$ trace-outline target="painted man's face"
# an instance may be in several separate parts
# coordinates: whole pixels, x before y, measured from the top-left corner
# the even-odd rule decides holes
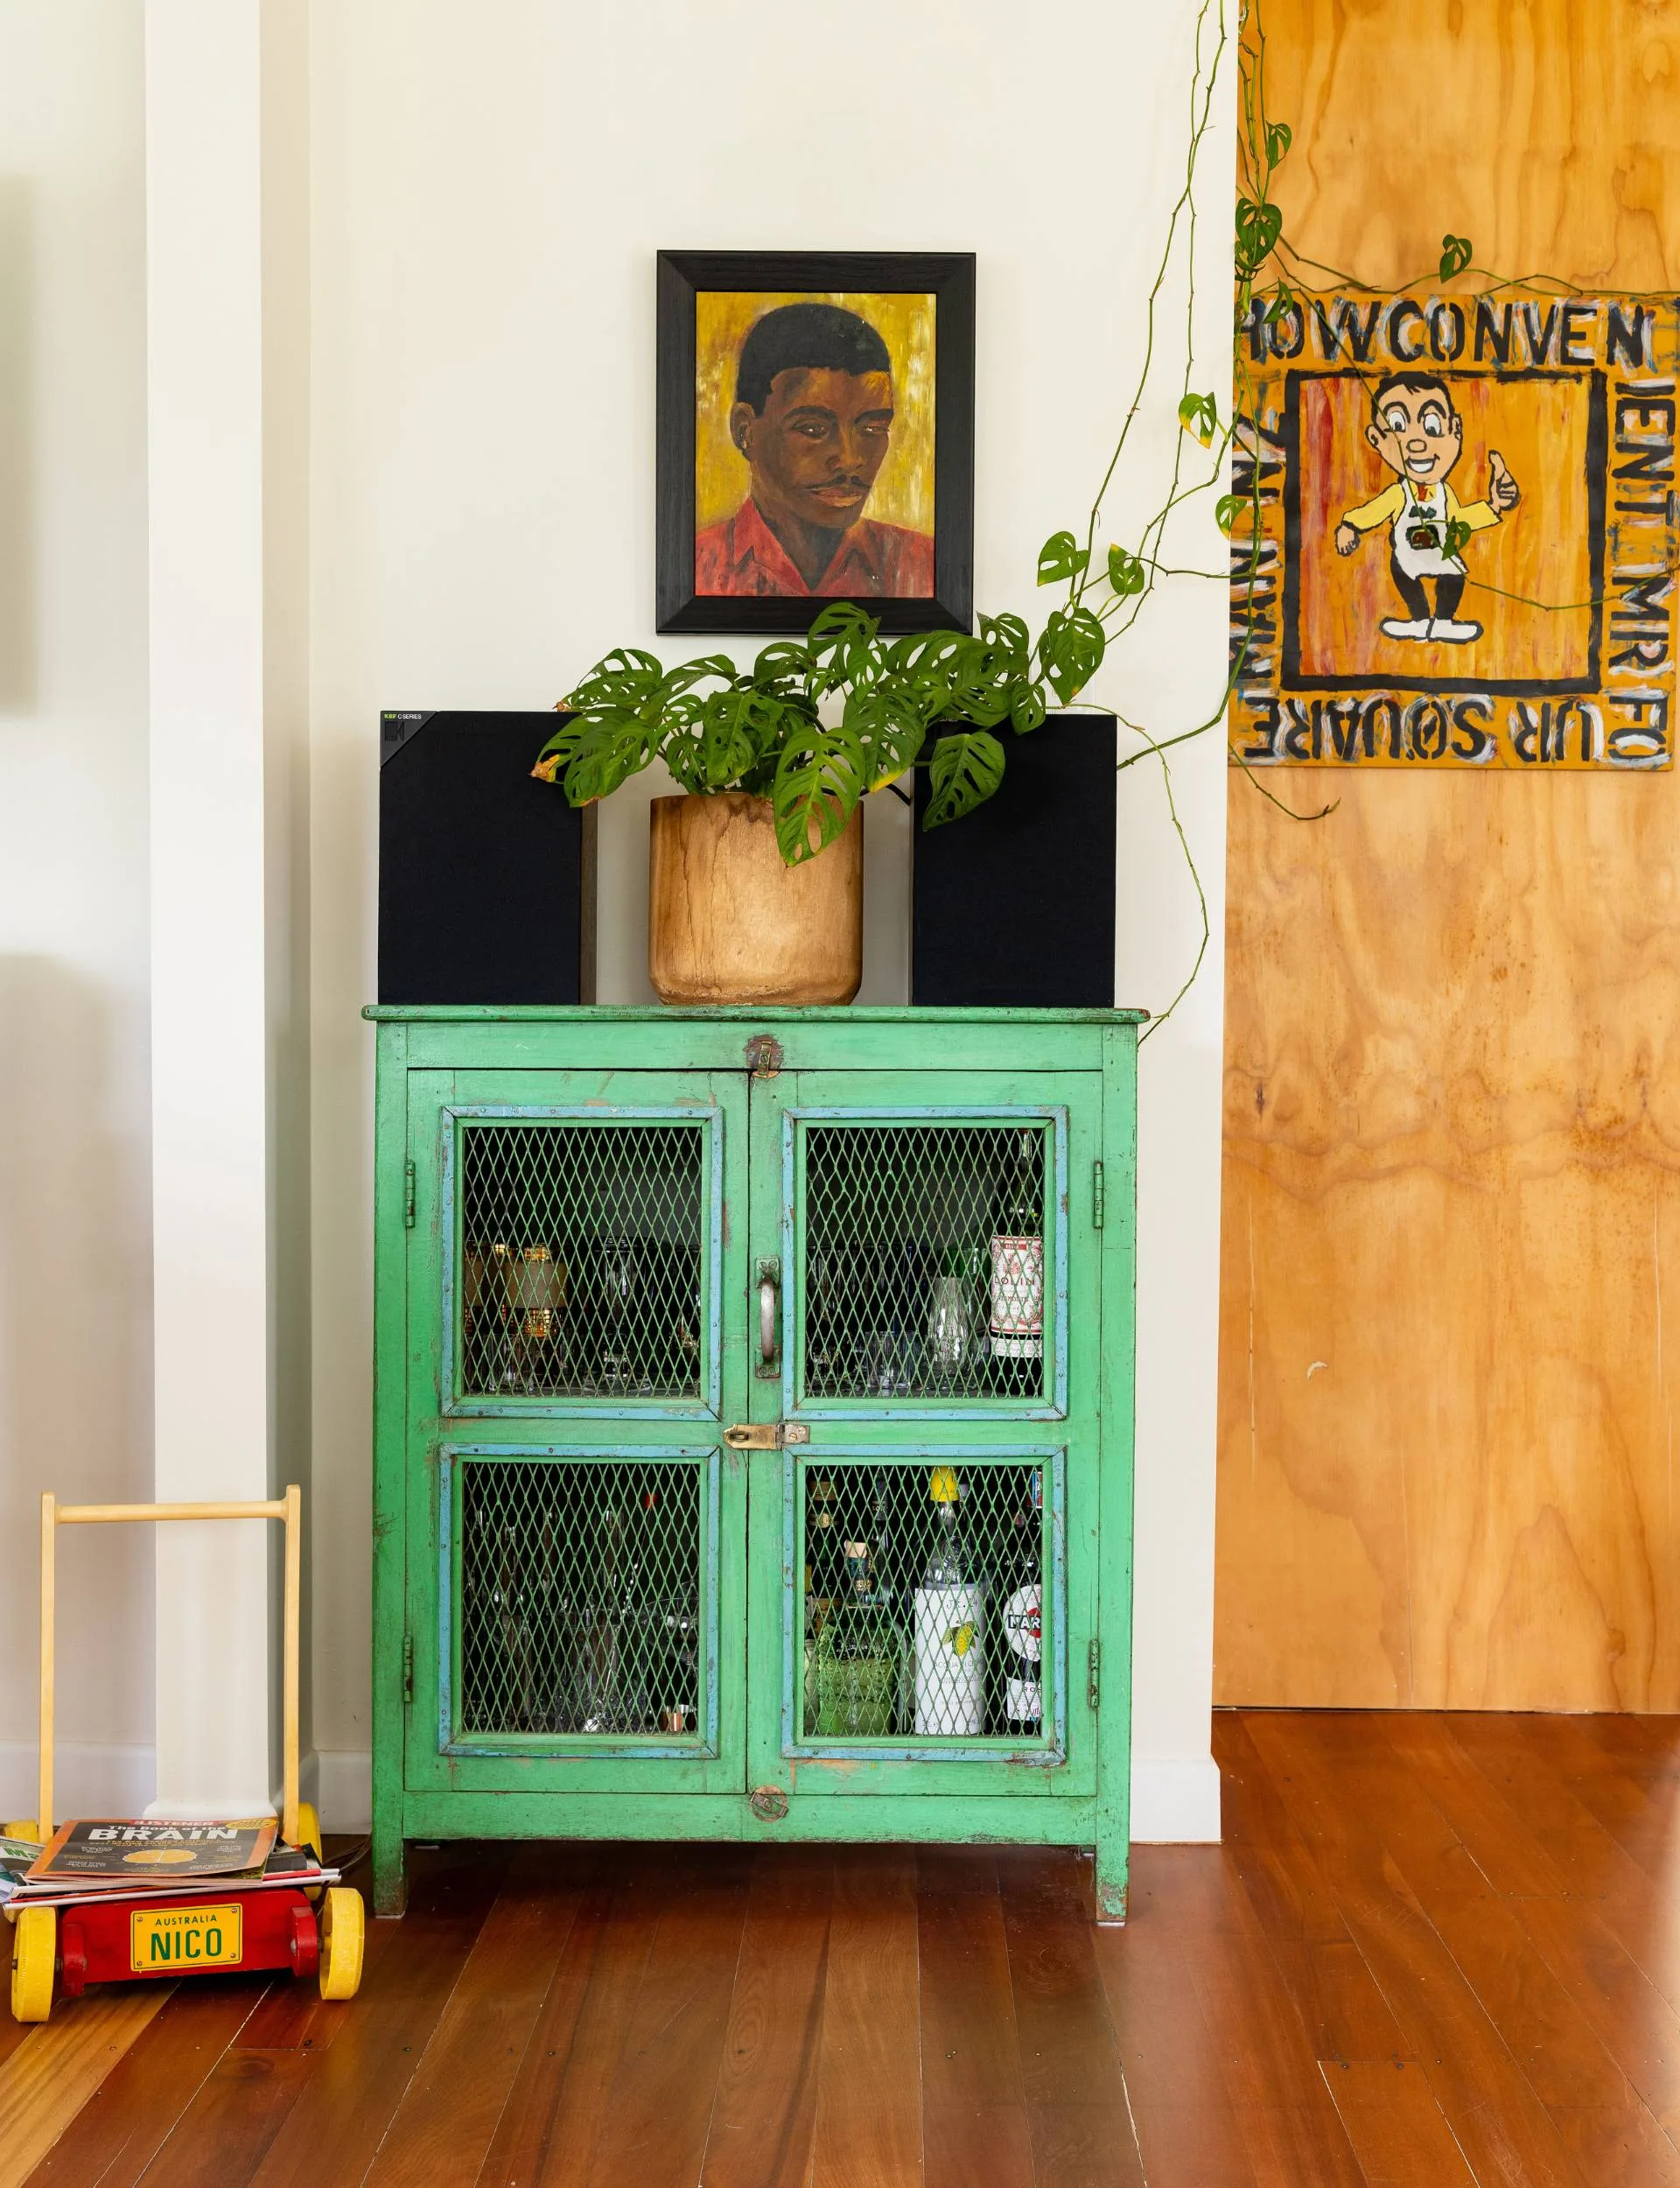
[[[783,370],[774,378],[762,415],[743,402],[732,406],[730,422],[732,439],[752,467],[753,495],[813,526],[842,531],[859,518],[889,446],[893,414],[892,377],[886,372],[852,374],[827,368]]]
[[[1395,388],[1383,394],[1376,418],[1367,430],[1368,438],[1389,468],[1425,487],[1445,479],[1455,466],[1461,450],[1463,424],[1439,389]]]

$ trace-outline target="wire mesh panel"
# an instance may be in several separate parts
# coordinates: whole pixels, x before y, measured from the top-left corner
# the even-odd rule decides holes
[[[803,1127],[802,1395],[809,1398],[1036,1399],[1045,1394],[1045,1252],[1047,1126],[1033,1124],[808,1124]]]
[[[693,1736],[701,1727],[703,1653],[701,1644],[702,1468],[683,1461],[542,1460],[461,1462],[458,1617],[459,1690],[455,1728],[462,1735]]]
[[[1043,1466],[1024,1462],[834,1462],[813,1459],[802,1469],[799,1606],[804,1642],[795,1719],[804,1743],[882,1740],[1040,1743],[1055,1713],[1044,1646],[1050,1600],[1045,1546]]]
[[[704,1127],[700,1123],[468,1123],[461,1134],[461,1246],[457,1309],[462,1394],[654,1398],[700,1396],[705,1353],[703,1318]]]

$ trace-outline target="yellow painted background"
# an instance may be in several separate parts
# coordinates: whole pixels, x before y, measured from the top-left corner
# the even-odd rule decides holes
[[[1373,382],[1353,375],[1306,380],[1301,386],[1300,640],[1302,672],[1382,679],[1420,676],[1548,680],[1586,675],[1591,614],[1563,605],[1587,600],[1591,589],[1586,466],[1589,389],[1585,375],[1571,381],[1449,380],[1455,406],[1463,422],[1463,450],[1449,481],[1461,505],[1488,499],[1489,450],[1500,451],[1522,491],[1522,501],[1497,529],[1475,534],[1461,553],[1470,579],[1459,614],[1483,625],[1482,637],[1466,645],[1394,640],[1381,633],[1381,619],[1406,614],[1390,574],[1390,529],[1386,524],[1367,534],[1352,558],[1337,556],[1333,534],[1344,512],[1382,494],[1396,479],[1365,439]]]
[[[866,506],[866,516],[932,535],[934,529],[934,352],[936,299],[931,293],[701,291],[696,296],[696,526],[699,530],[732,514],[748,492],[748,467],[728,435],[739,347],[751,325],[770,310],[794,302],[821,301],[850,309],[874,326],[886,342],[892,361],[895,412],[890,447]]]

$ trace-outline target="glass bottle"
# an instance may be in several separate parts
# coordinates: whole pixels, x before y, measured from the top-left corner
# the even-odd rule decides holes
[[[879,1605],[890,1607],[897,1597],[897,1542],[892,1511],[891,1476],[880,1471],[875,1477],[869,1526],[870,1555],[875,1599]]]
[[[489,1262],[483,1286],[483,1304],[488,1310],[484,1318],[491,1326],[486,1334],[494,1349],[494,1370],[485,1377],[485,1387],[513,1390],[518,1386],[514,1363],[515,1259],[514,1250],[506,1241],[494,1241],[489,1247]]]
[[[1018,1160],[990,1243],[990,1337],[992,1357],[1002,1359],[1036,1360],[1042,1357],[1043,1303],[1042,1198],[1035,1133],[1026,1128],[1019,1133]]]
[[[820,1248],[807,1248],[804,1266],[804,1316],[803,1329],[804,1387],[813,1395],[827,1395],[831,1381],[833,1253]]]
[[[608,1734],[623,1729],[622,1675],[623,1672],[622,1622],[625,1553],[625,1519],[610,1486],[596,1516],[592,1597],[580,1605],[581,1630],[573,1654],[573,1710],[577,1729],[586,1734]]]
[[[636,1340],[628,1318],[641,1286],[641,1272],[635,1252],[628,1240],[618,1236],[607,1240],[601,1258],[600,1281],[603,1310],[606,1324],[601,1361],[601,1386],[606,1392],[637,1391],[640,1379],[633,1351]],[[652,1386],[644,1382],[642,1391]]]
[[[952,1250],[942,1258],[942,1273],[933,1286],[927,1325],[928,1357],[935,1389],[948,1390],[958,1385],[970,1350],[972,1334],[968,1300],[968,1285],[962,1271],[962,1256]]]
[[[914,1598],[914,1731],[919,1735],[956,1736],[978,1735],[984,1729],[984,1583],[971,1567],[960,1519],[961,1485],[956,1468],[937,1467],[930,1470],[928,1496],[935,1514],[934,1545]]]
[[[1013,1553],[1008,1594],[1001,1608],[1001,1620],[1005,1652],[1004,1711],[1008,1733],[1016,1738],[1038,1737],[1042,1728],[1042,1469],[1032,1468],[1029,1479],[1027,1504],[1015,1514]]]
[[[844,1558],[836,1529],[837,1514],[835,1485],[830,1476],[808,1476],[806,1518],[807,1616],[814,1630],[819,1630],[833,1611],[844,1588]]]
[[[515,1382],[526,1392],[540,1393],[551,1389],[564,1362],[563,1327],[566,1298],[566,1269],[546,1244],[528,1244],[509,1263],[511,1348]]]
[[[475,1239],[463,1241],[460,1315],[460,1330],[463,1364],[462,1387],[470,1392],[482,1387],[479,1364],[486,1275],[486,1259],[483,1246]]]

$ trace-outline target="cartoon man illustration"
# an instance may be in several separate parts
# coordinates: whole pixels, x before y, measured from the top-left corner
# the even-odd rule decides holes
[[[1461,506],[1447,480],[1462,452],[1462,424],[1446,380],[1432,373],[1404,371],[1383,377],[1375,390],[1367,438],[1396,481],[1372,501],[1347,511],[1334,533],[1337,552],[1344,558],[1355,552],[1364,535],[1388,522],[1392,529],[1390,574],[1407,615],[1383,619],[1381,629],[1392,639],[1467,643],[1480,635],[1480,624],[1457,617],[1467,579],[1465,563],[1448,548],[1448,526],[1461,523],[1471,534],[1495,526],[1517,505],[1521,491],[1498,451],[1489,452],[1488,497]],[[1424,580],[1434,580],[1435,597],[1432,614]]]
[[[894,404],[891,356],[878,331],[850,310],[814,300],[773,308],[753,324],[742,344],[729,426],[732,439],[750,469],[750,491],[734,515],[696,533],[696,593],[706,596],[931,597],[934,591],[934,541],[928,535],[868,517],[864,511],[890,445]]]

